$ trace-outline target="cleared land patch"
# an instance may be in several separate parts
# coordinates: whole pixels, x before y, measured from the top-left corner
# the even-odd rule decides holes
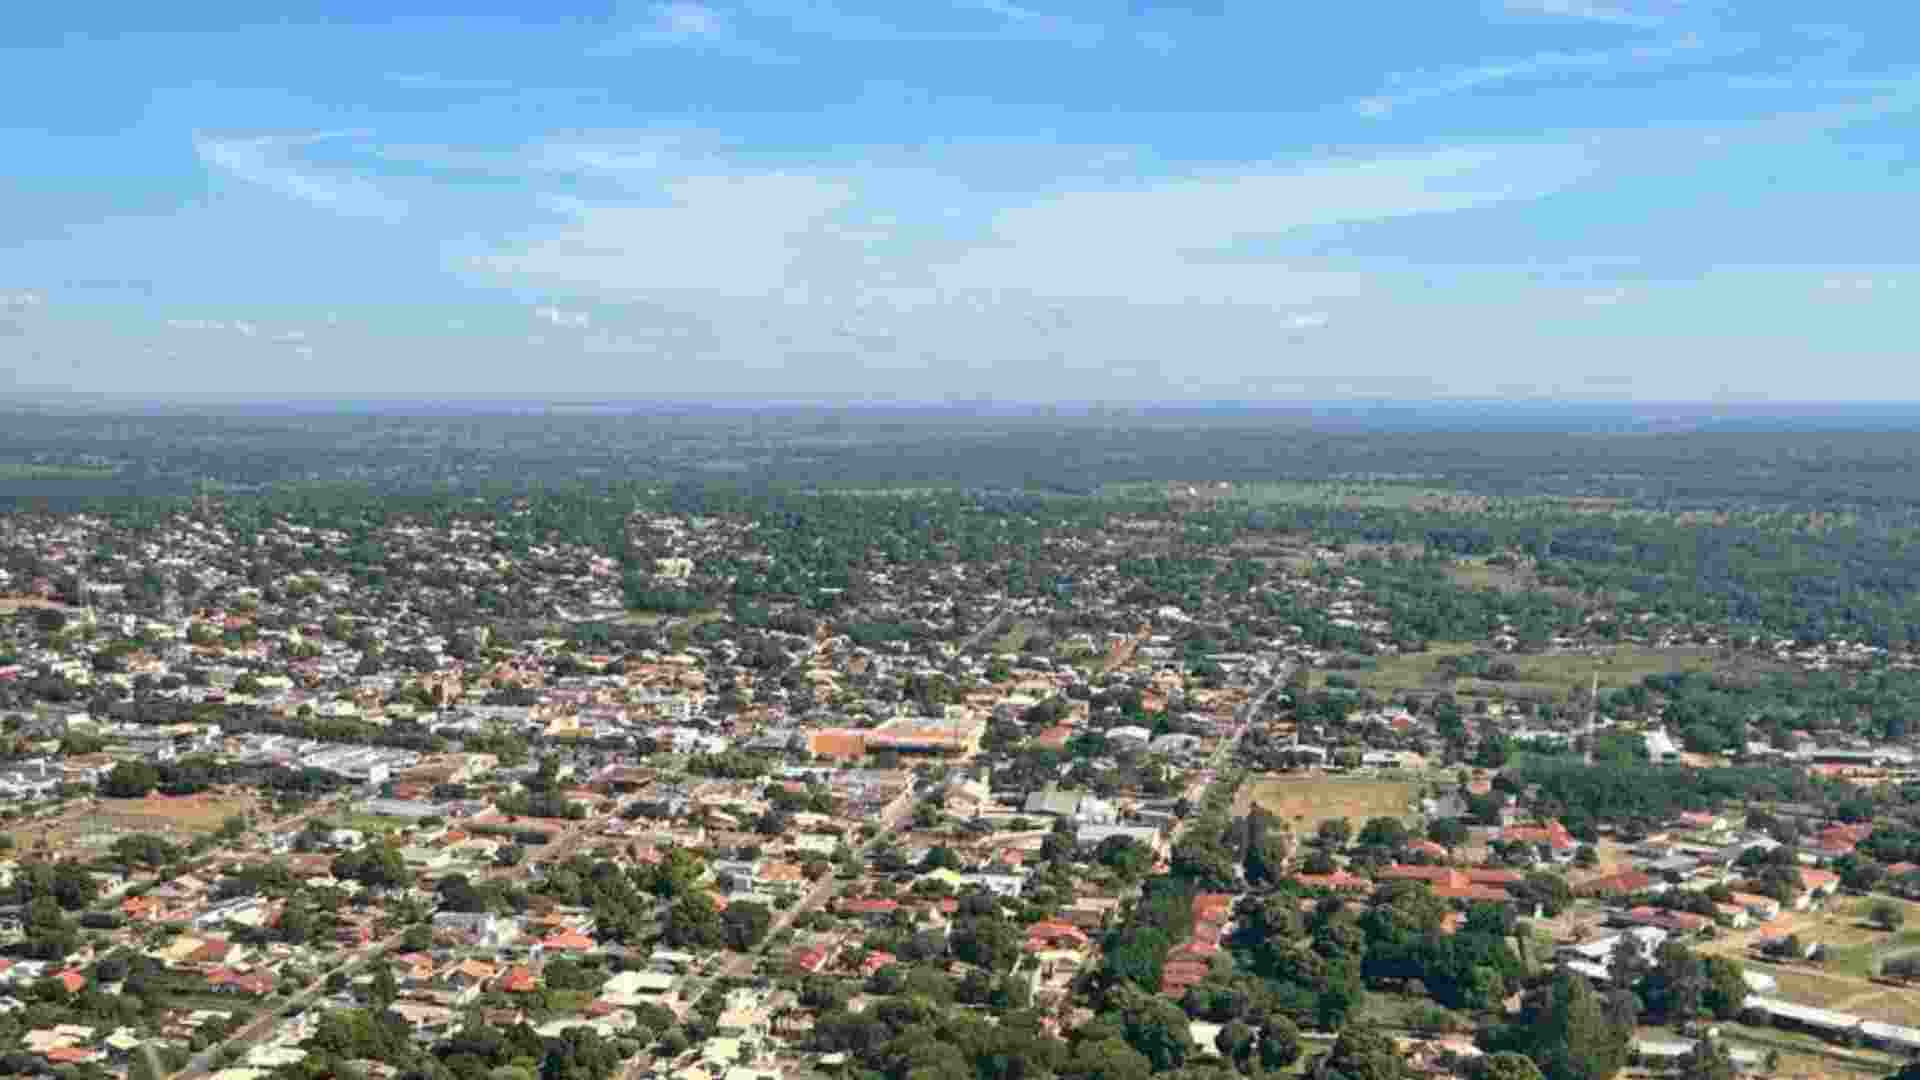
[[[1234,813],[1243,813],[1256,804],[1289,824],[1298,836],[1310,835],[1324,820],[1351,819],[1356,827],[1373,817],[1409,818],[1424,785],[1415,780],[1338,777],[1304,773],[1252,776],[1241,786]]]
[[[137,834],[153,834],[177,843],[217,830],[230,816],[259,811],[261,803],[250,793],[205,792],[193,795],[173,797],[157,794],[135,799],[98,798],[77,804],[59,817],[24,824],[9,830],[17,848],[22,850],[85,851],[109,848],[118,837]]]
[[[1675,672],[1762,672],[1774,666],[1748,657],[1725,659],[1718,648],[1702,646],[1666,648],[1632,645],[1599,650],[1546,654],[1500,654],[1497,659],[1515,664],[1518,677],[1500,681],[1455,676],[1442,661],[1486,649],[1483,644],[1462,642],[1433,642],[1425,652],[1382,657],[1370,668],[1314,673],[1314,688],[1324,688],[1329,673],[1352,681],[1355,686],[1383,697],[1448,690],[1463,697],[1515,700],[1563,699],[1569,691],[1585,691],[1597,674],[1601,689],[1624,689],[1650,676]]]

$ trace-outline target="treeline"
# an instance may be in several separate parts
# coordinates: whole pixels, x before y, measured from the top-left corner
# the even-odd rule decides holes
[[[1771,766],[1739,766],[1710,769],[1687,769],[1616,760],[1606,768],[1589,768],[1576,756],[1521,754],[1508,763],[1500,782],[1519,789],[1539,788],[1532,805],[1544,816],[1558,816],[1570,830],[1596,822],[1663,821],[1681,812],[1716,808],[1729,803],[1786,802],[1819,802],[1825,797],[1826,787],[1799,769]]]

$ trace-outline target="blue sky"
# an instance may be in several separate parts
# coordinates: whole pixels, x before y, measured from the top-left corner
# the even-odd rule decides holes
[[[280,4],[205,2],[189,5],[41,5],[16,14],[0,44],[0,208],[0,390],[69,389],[139,395],[570,394],[1168,399],[1381,396],[1920,399],[1915,337],[1920,9],[1893,3],[1806,5],[1754,0],[1368,0],[1322,5],[1265,0],[673,0],[661,3]]]

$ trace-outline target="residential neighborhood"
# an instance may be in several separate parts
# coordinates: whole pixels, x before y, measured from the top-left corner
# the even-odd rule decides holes
[[[824,618],[791,601],[694,604],[698,591],[772,580],[784,557],[755,517],[638,512],[616,523],[626,559],[563,536],[526,505],[500,514],[321,524],[180,510],[138,525],[86,514],[0,518],[0,707],[6,863],[0,865],[0,1058],[10,1071],[223,1078],[411,1075],[473,1056],[485,1072],[565,1054],[582,1076],[756,1078],[827,1074],[877,1045],[872,1016],[903,996],[1031,1022],[1033,1038],[1063,1039],[1110,1011],[1172,1027],[1173,1063],[1221,1057],[1283,1070],[1365,1017],[1418,1069],[1470,1076],[1539,1003],[1527,986],[1637,1001],[1622,1052],[1655,1064],[1695,1052],[1702,1016],[1754,1031],[1725,1047],[1743,1071],[1764,1071],[1787,1036],[1890,1059],[1920,1052],[1920,1017],[1902,965],[1905,917],[1920,889],[1920,839],[1874,822],[1858,801],[1905,788],[1914,760],[1905,742],[1811,723],[1722,740],[1694,685],[1660,680],[1508,694],[1498,669],[1545,660],[1581,675],[1626,650],[1724,648],[1723,631],[1682,621],[1541,626],[1520,609],[1487,617],[1485,638],[1437,662],[1438,692],[1377,692],[1380,665],[1418,660],[1394,586],[1337,550],[1309,548],[1298,563],[1144,563],[1180,514],[1035,528],[1049,589],[1023,596],[992,586],[1009,553],[971,563],[870,557],[857,600]],[[1785,643],[1751,638],[1739,652],[1774,672],[1913,668],[1913,656],[1845,641]]]

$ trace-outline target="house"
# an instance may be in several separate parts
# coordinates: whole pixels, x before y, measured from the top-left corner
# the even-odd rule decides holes
[[[621,1007],[633,1007],[674,992],[678,981],[675,976],[663,972],[642,970],[638,971],[624,971],[611,978],[601,987],[599,1000]]]
[[[539,946],[544,952],[585,953],[593,951],[596,946],[592,938],[573,930],[561,930],[540,940]]]
[[[1634,925],[1657,927],[1676,934],[1696,934],[1713,922],[1708,917],[1690,912],[1675,911],[1643,905],[1630,909],[1623,917],[1624,921]]]
[[[275,985],[271,975],[263,971],[240,972],[224,967],[217,967],[206,973],[206,983],[211,991],[237,994],[253,997],[263,997],[272,993]]]
[[[1071,818],[1077,813],[1082,797],[1080,793],[1071,791],[1061,791],[1049,784],[1045,790],[1031,793],[1026,800],[1023,807],[1024,813],[1058,817]]]
[[[450,936],[465,944],[485,948],[496,948],[506,944],[519,935],[513,921],[488,912],[441,912],[435,914],[431,923],[436,936]]]
[[[1760,894],[1741,892],[1733,892],[1730,901],[1741,906],[1758,922],[1768,922],[1778,917],[1781,912],[1781,903],[1774,898]]]
[[[1557,862],[1570,862],[1578,848],[1578,844],[1558,820],[1549,820],[1538,824],[1508,826],[1500,829],[1496,839],[1509,844],[1523,844],[1545,851],[1550,858]]]
[[[1734,929],[1744,929],[1751,925],[1753,920],[1750,912],[1743,904],[1729,903],[1715,903],[1716,914],[1714,919],[1722,925]]]
[[[795,972],[803,974],[818,974],[827,967],[831,959],[831,954],[829,950],[817,947],[802,947],[794,952],[790,958],[790,965]]]
[[[528,993],[540,989],[539,979],[530,968],[523,965],[515,965],[496,983],[496,989],[506,993]]]
[[[1069,923],[1056,920],[1044,920],[1029,927],[1024,949],[1029,952],[1048,951],[1060,949],[1082,950],[1088,947],[1090,939],[1082,929]]]
[[[899,902],[890,898],[842,898],[837,905],[837,910],[844,916],[860,919],[871,926],[884,925],[890,921],[893,913],[900,908]]]
[[[454,991],[462,1004],[476,996],[482,988],[498,977],[500,971],[496,965],[474,958],[467,958],[441,971],[438,980]]]
[[[1327,874],[1294,873],[1291,878],[1295,883],[1307,888],[1320,888],[1338,892],[1367,892],[1373,888],[1373,883],[1368,879],[1351,874],[1344,870],[1337,869]]]
[[[1803,899],[1809,901],[1823,900],[1834,895],[1839,890],[1839,876],[1831,871],[1805,867],[1798,869],[1804,891]]]
[[[1628,870],[1586,881],[1575,888],[1576,895],[1592,897],[1622,897],[1649,890],[1656,884],[1656,880],[1644,871]]]

